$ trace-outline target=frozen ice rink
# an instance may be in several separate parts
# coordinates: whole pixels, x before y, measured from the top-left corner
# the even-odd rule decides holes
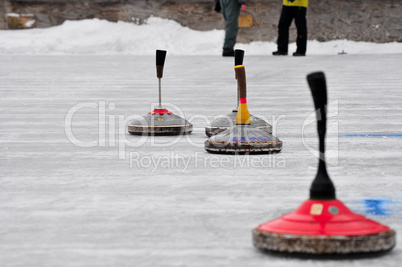
[[[262,56],[246,56],[244,62],[248,84],[248,102],[250,113],[264,117],[274,125],[274,134],[283,141],[283,152],[274,155],[240,156],[208,154],[202,146],[206,138],[204,128],[215,116],[229,113],[235,106],[236,98],[233,59],[214,56],[167,56],[162,84],[162,99],[168,109],[189,119],[195,126],[190,136],[146,138],[128,135],[126,123],[137,115],[146,114],[158,100],[154,56],[1,56],[0,65],[0,266],[340,266],[396,266],[401,262],[402,214],[402,54],[364,55],[311,55],[303,58]],[[313,102],[306,81],[306,74],[320,70],[326,72],[329,95],[329,119],[327,144],[330,153],[328,171],[336,186],[338,198],[354,211],[387,225],[397,231],[397,245],[392,252],[377,258],[334,260],[313,260],[266,255],[254,248],[251,241],[251,231],[260,224],[294,210],[306,199],[318,162],[314,152],[318,143],[315,130]]]

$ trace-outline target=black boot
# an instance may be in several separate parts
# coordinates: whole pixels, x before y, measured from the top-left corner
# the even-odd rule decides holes
[[[293,53],[293,56],[305,56],[305,53],[297,52],[297,51]]]
[[[288,55],[288,52],[286,52],[278,50],[279,51],[272,52],[272,55],[277,56],[284,56]]]
[[[224,49],[222,55],[224,57],[234,57],[234,50],[230,50]]]

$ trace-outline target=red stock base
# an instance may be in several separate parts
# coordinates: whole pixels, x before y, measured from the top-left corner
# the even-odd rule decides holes
[[[391,250],[395,245],[395,232],[386,226],[369,219],[362,215],[356,214],[350,211],[343,203],[338,200],[306,200],[302,205],[293,212],[282,216],[259,226],[253,232],[253,243],[257,248],[270,251],[292,253],[317,254],[339,254],[362,253],[378,252]]]
[[[166,114],[170,115],[173,113],[171,112],[166,109],[154,109],[153,111],[148,113],[149,114],[153,115],[157,114],[162,115]]]
[[[128,126],[128,133],[135,135],[173,135],[190,134],[193,129],[193,125],[187,121],[187,120],[176,115],[166,109],[162,108],[157,108],[150,112],[146,115],[132,121],[130,123]]]

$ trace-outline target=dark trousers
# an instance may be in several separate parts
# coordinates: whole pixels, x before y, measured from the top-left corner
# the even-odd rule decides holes
[[[307,39],[307,25],[306,16],[307,8],[303,7],[289,6],[283,6],[279,22],[278,29],[278,38],[277,42],[278,46],[278,51],[288,52],[289,34],[289,28],[294,18],[295,19],[295,23],[297,30],[297,38],[296,42],[297,46],[297,51],[295,52],[302,53],[306,53]]]
[[[222,9],[222,13],[226,24],[225,31],[225,36],[223,48],[224,52],[229,52],[234,50],[235,45],[238,32],[238,18],[240,14],[241,5],[239,4],[237,0],[220,0],[221,7]]]

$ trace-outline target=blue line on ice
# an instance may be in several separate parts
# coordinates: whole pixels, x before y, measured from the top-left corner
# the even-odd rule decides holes
[[[347,133],[345,134],[340,134],[337,136],[342,137],[393,137],[402,138],[402,134],[393,133],[389,134],[381,133],[374,133],[376,134],[370,133]]]
[[[392,202],[391,200],[387,199],[365,199],[361,200],[363,201],[365,209],[365,214],[370,215],[383,216],[387,216],[392,215],[392,212],[390,207],[389,207]]]

